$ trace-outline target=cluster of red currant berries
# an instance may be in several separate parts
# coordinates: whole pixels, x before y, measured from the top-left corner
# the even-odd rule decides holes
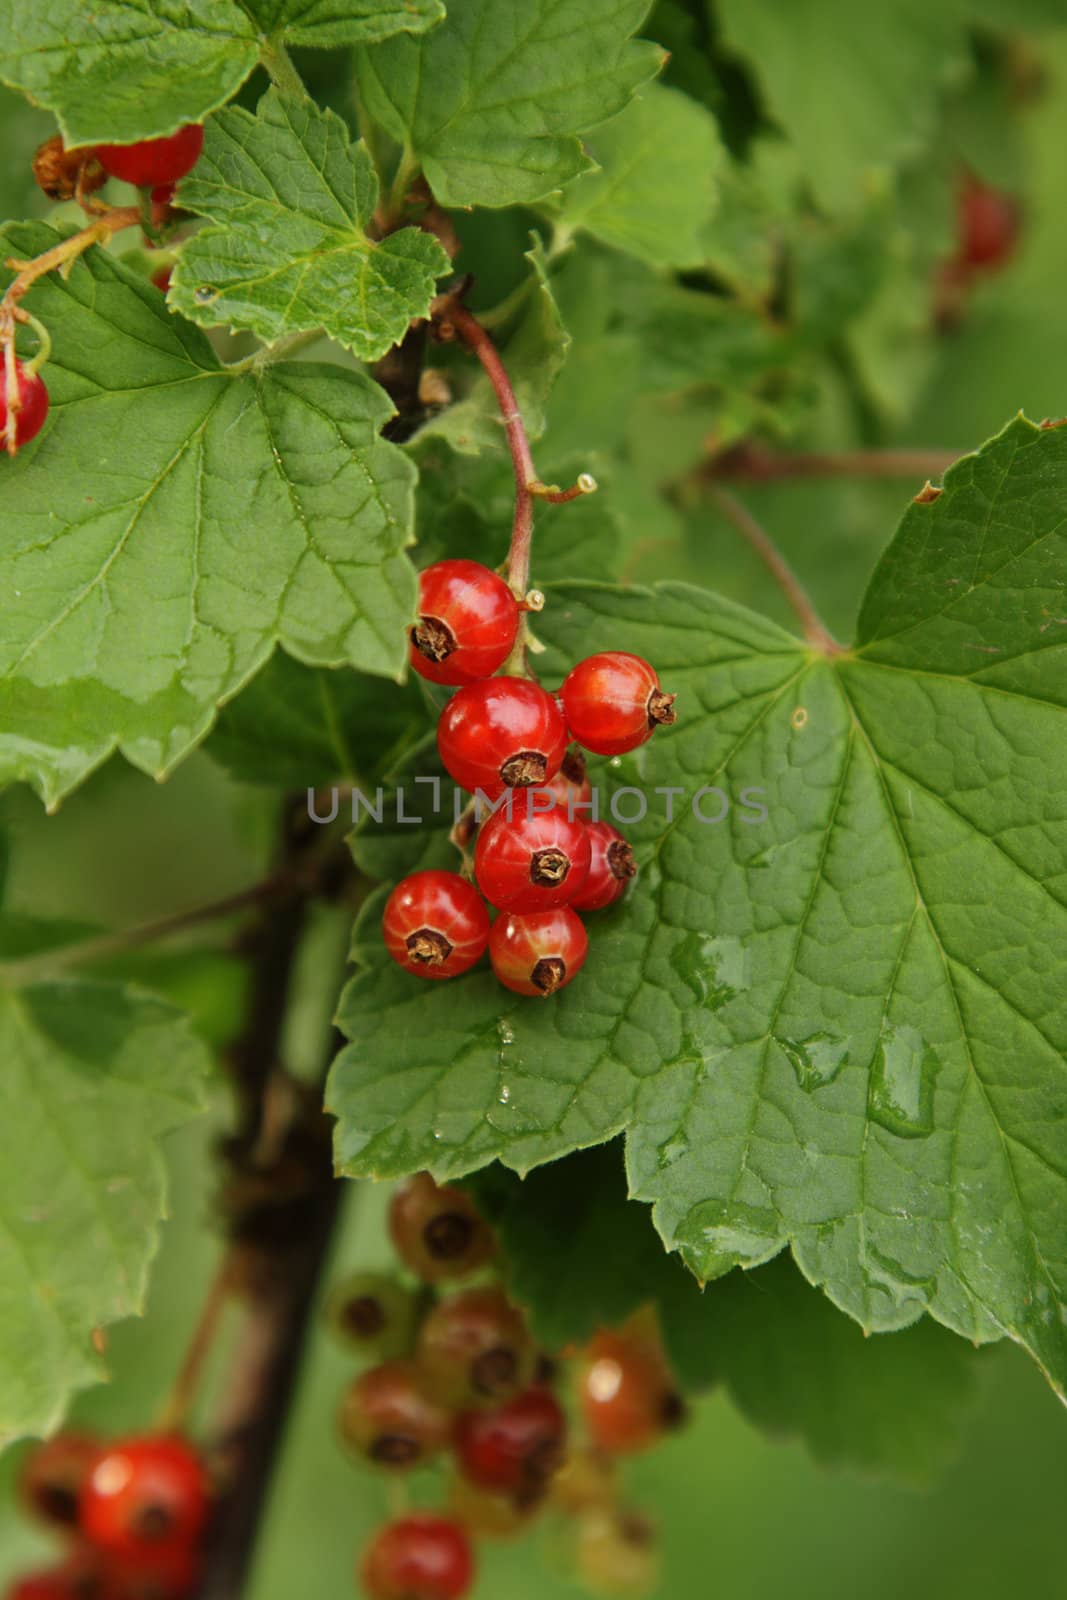
[[[616,1469],[618,1457],[648,1447],[683,1415],[653,1322],[646,1316],[619,1332],[601,1332],[577,1358],[577,1406],[584,1424],[584,1440],[575,1443],[559,1393],[563,1364],[538,1348],[521,1312],[486,1272],[496,1253],[492,1234],[467,1194],[420,1174],[395,1192],[389,1216],[389,1232],[409,1278],[384,1273],[362,1274],[340,1285],[330,1300],[330,1320],[348,1344],[375,1361],[346,1388],[338,1413],[341,1440],[364,1460],[397,1476],[449,1452],[452,1464],[446,1512],[415,1511],[392,1520],[374,1536],[360,1559],[359,1577],[370,1600],[459,1600],[471,1592],[475,1575],[474,1540],[520,1533],[546,1506],[565,1516],[572,1530],[578,1575],[597,1593],[636,1593],[655,1580],[652,1532],[642,1518],[619,1508]],[[473,1272],[483,1275],[476,1285],[440,1292]]]
[[[618,899],[637,870],[632,851],[620,831],[604,821],[585,821],[575,813],[589,810],[592,794],[581,753],[567,750],[570,739],[597,755],[616,756],[635,749],[675,718],[674,696],[663,692],[651,664],[622,650],[597,654],[577,663],[555,695],[525,677],[494,675],[514,648],[521,617],[521,606],[502,578],[477,562],[455,559],[438,562],[420,575],[419,620],[411,632],[411,665],[428,680],[458,688],[439,718],[438,747],[443,764],[458,786],[499,805],[479,831],[473,865],[477,888],[456,872],[420,871],[403,880],[388,899],[382,922],[387,949],[400,965],[424,978],[450,978],[471,968],[487,948],[494,973],[507,988],[524,995],[550,996],[576,976],[587,954],[587,935],[577,912],[603,909]],[[491,926],[485,900],[500,913]]]
[[[67,150],[57,135],[39,148],[34,161],[34,172],[41,189],[53,199],[67,199],[99,189],[109,175],[150,191],[153,203],[166,206],[173,198],[176,183],[194,167],[203,148],[204,130],[200,124],[188,124],[170,136],[124,145],[99,145]],[[15,362],[15,387],[17,394],[15,448],[28,444],[43,428],[49,409],[49,392],[34,363]],[[8,409],[7,387],[0,373],[0,436],[6,428]],[[165,289],[160,273],[152,281]]]
[[[55,1566],[15,1579],[4,1600],[185,1600],[194,1593],[200,1574],[200,1551],[211,1502],[211,1482],[202,1456],[182,1437],[175,1434],[149,1434],[106,1443],[87,1433],[68,1431],[36,1448],[25,1461],[20,1484],[21,1500],[31,1515],[62,1535],[67,1548]]]

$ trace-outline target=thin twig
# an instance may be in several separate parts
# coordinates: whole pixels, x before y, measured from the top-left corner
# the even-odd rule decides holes
[[[822,653],[830,656],[844,653],[844,648],[831,634],[822,621],[802,584],[770,537],[744,505],[727,491],[713,487],[709,496],[736,529],[755,550],[780,588],[801,624],[806,641]]]
[[[900,449],[815,452],[794,452],[776,451],[754,443],[746,443],[711,458],[700,467],[699,475],[703,480],[715,483],[744,481],[757,482],[803,477],[893,478],[913,476],[922,480],[939,478],[959,457],[959,452],[937,449]]]
[[[185,1353],[177,1378],[157,1420],[157,1432],[168,1433],[183,1431],[199,1390],[205,1366],[214,1347],[223,1312],[231,1300],[228,1258],[224,1256],[213,1278]]]
[[[289,893],[297,886],[298,880],[291,870],[283,869],[250,886],[214,901],[124,930],[99,935],[68,946],[8,963],[0,963],[0,979],[12,986],[21,986],[57,969],[105,959],[176,935],[202,924],[222,919],[252,906]]]

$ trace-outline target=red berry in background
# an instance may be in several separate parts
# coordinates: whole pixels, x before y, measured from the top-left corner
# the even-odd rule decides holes
[[[427,1377],[412,1360],[391,1360],[362,1374],[346,1390],[341,1403],[338,1420],[342,1437],[353,1449],[377,1465],[396,1470],[408,1470],[428,1460],[442,1448],[449,1438],[450,1416],[433,1398]]]
[[[467,1478],[484,1488],[506,1493],[522,1505],[534,1503],[543,1496],[549,1480],[562,1463],[566,1432],[566,1419],[558,1402],[548,1389],[533,1386],[496,1410],[464,1412],[456,1421],[453,1440],[458,1467]]]
[[[530,680],[504,676],[485,679],[460,689],[443,710],[438,727],[438,748],[445,767],[459,786],[472,791],[479,788],[491,799],[499,798],[507,787],[520,788],[547,784],[559,770],[567,748],[566,726],[555,698]]]
[[[466,685],[491,675],[504,663],[514,644],[520,620],[519,605],[504,579],[484,566],[471,560],[451,559],[434,564],[419,575],[418,623],[411,631],[410,661],[415,670],[427,680],[446,685]]]
[[[49,407],[49,395],[44,381],[38,374],[29,372],[21,362],[16,361],[16,385],[19,401],[15,422],[15,447],[26,445],[39,433],[45,422]],[[5,436],[8,420],[7,387],[3,364],[0,362],[0,443]]]
[[[4,1600],[123,1600],[118,1591],[103,1573],[98,1559],[91,1552],[77,1550],[61,1563],[44,1569],[27,1573],[13,1581],[4,1591]]]
[[[187,124],[171,135],[130,144],[104,144],[96,147],[94,153],[98,161],[111,176],[139,187],[171,185],[186,175],[200,158],[204,140],[204,130],[200,124]]]
[[[603,652],[580,661],[567,676],[560,692],[567,724],[572,736],[586,748],[601,755],[618,755],[633,750],[650,738],[656,727],[675,722],[674,696],[662,693],[657,674],[648,661],[627,652]]]
[[[586,825],[578,819],[571,820],[562,807],[532,812],[526,803],[530,796],[515,795],[510,819],[505,810],[498,811],[481,826],[475,852],[475,875],[481,892],[497,909],[524,912],[551,908],[572,902],[586,880],[590,864],[590,842]]]
[[[111,1443],[102,1450],[82,1490],[79,1512],[80,1527],[88,1543],[110,1555],[135,1562],[193,1545],[205,1526],[209,1509],[210,1484],[204,1462],[194,1447],[178,1435],[148,1435]]]
[[[438,1303],[426,1318],[419,1335],[417,1357],[441,1402],[452,1407],[502,1402],[522,1391],[531,1381],[537,1365],[537,1352],[523,1316],[497,1287],[468,1289]]]
[[[586,958],[588,943],[584,926],[569,906],[553,910],[524,914],[504,913],[494,922],[489,941],[490,958],[496,977],[509,989],[523,995],[547,997],[566,985],[578,974]]]
[[[630,1326],[620,1331],[601,1330],[587,1347],[580,1383],[580,1402],[586,1428],[592,1442],[608,1454],[634,1453],[648,1448],[684,1420],[684,1405],[675,1387],[667,1362],[657,1339]]]
[[[164,295],[168,294],[172,276],[172,268],[166,268],[154,274],[151,279],[152,284]]]
[[[591,815],[592,787],[587,775],[585,758],[579,750],[572,749],[567,751],[559,771],[545,787],[556,801],[571,816],[587,820]]]
[[[104,1573],[104,1589],[99,1593],[90,1590],[79,1600],[192,1600],[202,1575],[202,1560],[196,1547],[183,1545],[161,1551],[157,1554],[128,1561],[120,1559],[108,1561]]]
[[[84,1432],[69,1431],[61,1433],[33,1449],[25,1458],[19,1478],[19,1492],[22,1503],[33,1516],[51,1525],[69,1529],[77,1526],[81,1491],[101,1451],[100,1441],[94,1436]]]
[[[425,870],[408,876],[393,890],[385,906],[382,925],[385,944],[392,958],[408,971],[425,978],[440,979],[450,978],[465,972],[477,962],[485,950],[489,934],[489,918],[485,907],[475,888],[457,874],[442,870]]]
[[[629,882],[636,874],[637,868],[632,849],[621,833],[610,824],[603,822],[590,822],[586,828],[591,850],[589,871],[578,893],[570,903],[575,911],[588,911],[604,909],[622,896]]]
[[[984,183],[968,172],[963,178],[957,193],[957,231],[959,256],[966,265],[973,268],[994,269],[1004,266],[1015,252],[1020,228],[1020,207],[1013,196]]]
[[[421,1279],[432,1283],[462,1277],[482,1266],[495,1255],[495,1239],[467,1192],[454,1187],[438,1185],[428,1172],[415,1174],[396,1189],[390,1202],[388,1225],[391,1241],[405,1265]]]
[[[462,1527],[454,1520],[423,1513],[400,1518],[381,1529],[364,1552],[360,1565],[360,1576],[365,1592],[373,1600],[460,1600],[470,1592],[474,1577],[474,1558],[470,1543]]]

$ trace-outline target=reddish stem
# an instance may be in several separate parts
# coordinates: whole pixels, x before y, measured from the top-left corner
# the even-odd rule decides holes
[[[844,654],[844,649],[825,626],[799,579],[769,536],[747,509],[735,497],[724,490],[713,488],[710,492],[712,499],[735,528],[752,546],[782,591],[801,624],[806,641],[822,653],[830,656]]]
[[[701,468],[701,476],[714,482],[741,481],[771,481],[793,477],[938,478],[958,459],[958,452],[932,449],[864,450],[832,452],[777,452],[753,443],[745,443],[712,458]]]

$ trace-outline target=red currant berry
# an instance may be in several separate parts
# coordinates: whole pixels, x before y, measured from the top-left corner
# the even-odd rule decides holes
[[[551,908],[571,902],[582,888],[590,867],[590,842],[584,822],[569,819],[564,809],[556,805],[550,810],[531,813],[522,796],[514,797],[512,817],[502,809],[486,821],[480,831],[475,853],[475,874],[482,893],[497,909],[529,912]]]
[[[101,1568],[98,1558],[88,1551],[77,1550],[59,1565],[24,1575],[14,1580],[4,1592],[4,1600],[119,1600],[115,1587]]]
[[[568,906],[553,910],[524,914],[506,913],[497,918],[490,935],[489,950],[494,973],[501,983],[516,993],[533,996],[550,996],[575,978],[584,963],[588,947],[586,932],[580,920]]]
[[[536,1368],[537,1352],[522,1315],[497,1287],[470,1289],[440,1302],[428,1315],[419,1334],[418,1359],[442,1402],[453,1407],[499,1403],[522,1391],[530,1382]]]
[[[633,750],[650,738],[657,726],[675,722],[674,696],[662,693],[656,672],[644,659],[626,652],[603,652],[580,661],[566,677],[560,693],[569,730],[575,739],[589,750],[602,755],[617,755]]]
[[[589,911],[602,909],[612,904],[622,896],[630,880],[636,875],[637,869],[632,849],[620,832],[607,822],[590,822],[586,827],[591,850],[590,868],[585,880],[571,904],[576,911]]]
[[[26,1458],[20,1474],[19,1489],[21,1500],[32,1515],[49,1524],[67,1529],[77,1527],[80,1496],[84,1485],[101,1452],[100,1442],[90,1434],[71,1431],[63,1433],[33,1449]]]
[[[81,1493],[79,1521],[85,1538],[99,1550],[119,1558],[136,1562],[194,1544],[206,1523],[209,1507],[210,1485],[205,1465],[197,1451],[180,1436],[151,1435],[115,1442],[101,1451]]]
[[[489,937],[488,912],[474,887],[456,873],[442,870],[425,870],[406,877],[390,894],[383,916],[383,934],[389,954],[408,971],[425,978],[442,979],[454,977],[468,970],[481,958]]]
[[[419,674],[432,682],[449,685],[467,685],[489,676],[503,664],[514,644],[520,618],[518,603],[502,578],[481,564],[469,560],[453,559],[437,562],[420,575],[417,625],[411,630],[410,662]]]
[[[108,144],[97,146],[94,153],[101,164],[110,175],[138,187],[173,185],[194,167],[201,153],[204,140],[204,130],[200,124],[187,124],[171,135],[130,144]]]
[[[431,1458],[446,1444],[449,1433],[449,1414],[432,1398],[428,1379],[412,1360],[389,1361],[361,1375],[345,1391],[339,1413],[339,1426],[343,1441],[376,1465],[396,1470],[408,1470]]]
[[[154,274],[151,279],[152,284],[164,295],[168,294],[172,276],[172,268],[166,268]]]
[[[458,785],[473,792],[479,787],[489,799],[499,798],[507,787],[526,787],[547,784],[560,769],[566,749],[566,727],[555,698],[530,680],[504,676],[485,679],[460,689],[443,709],[438,728],[438,748],[445,767]]]
[[[107,1596],[86,1595],[86,1600],[142,1600],[189,1600],[196,1590],[202,1574],[202,1562],[198,1551],[192,1546],[176,1546],[148,1557],[141,1556],[135,1561],[109,1561],[106,1570]]]
[[[350,1276],[332,1290],[327,1307],[327,1319],[344,1342],[361,1354],[381,1361],[407,1355],[413,1347],[419,1312],[418,1296],[393,1277],[383,1273],[362,1273]]]
[[[365,1592],[374,1600],[460,1600],[470,1592],[474,1577],[474,1558],[470,1543],[462,1527],[453,1520],[425,1513],[406,1516],[385,1526],[370,1543],[361,1559],[360,1576]]]
[[[989,269],[1003,267],[1014,253],[1018,239],[1020,220],[1019,206],[1012,196],[983,183],[971,174],[964,176],[957,198],[957,227],[960,258],[970,267]]]
[[[402,1260],[418,1277],[427,1282],[436,1282],[465,1276],[491,1259],[495,1252],[495,1240],[467,1192],[450,1186],[439,1186],[428,1172],[414,1175],[395,1191],[390,1204],[388,1223],[391,1240]]]
[[[15,445],[20,447],[28,443],[39,433],[45,422],[49,408],[49,395],[44,381],[38,374],[29,372],[21,362],[16,361],[16,386],[19,402],[15,420]],[[3,370],[0,365],[0,445],[6,432],[8,417],[6,386]]]
[[[575,748],[568,750],[558,773],[545,787],[559,805],[567,812],[568,816],[585,818],[589,815],[593,791],[587,775],[585,758],[579,750]]]
[[[481,1487],[508,1494],[521,1505],[530,1505],[542,1498],[549,1480],[562,1464],[567,1422],[557,1399],[546,1389],[534,1386],[496,1410],[463,1412],[455,1424],[453,1440],[458,1465],[465,1476]]]
[[[636,1453],[659,1441],[665,1431],[680,1425],[685,1415],[684,1404],[674,1386],[667,1362],[657,1340],[628,1328],[622,1331],[602,1330],[589,1344],[580,1385],[581,1407],[589,1436],[600,1449],[611,1454]]]

